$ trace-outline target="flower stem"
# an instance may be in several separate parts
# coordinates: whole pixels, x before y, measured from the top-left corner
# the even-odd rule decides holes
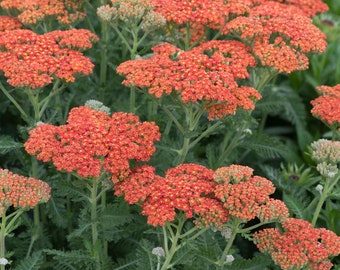
[[[220,258],[217,262],[217,265],[221,267],[221,270],[223,269],[223,266],[226,260],[228,254],[236,237],[236,236],[239,232],[239,226],[241,222],[240,222],[236,219],[233,220],[233,225],[232,232],[230,238],[229,238],[226,246]]]
[[[313,218],[311,224],[312,222],[313,227],[315,227],[317,221],[321,211],[323,205],[334,186],[336,185],[339,179],[339,175],[337,178],[326,178],[325,180],[325,184],[319,200],[314,213]]]
[[[1,215],[1,220],[0,237],[0,258],[5,258],[5,251],[6,253],[5,244],[5,239],[7,234],[6,231],[6,225],[7,219],[6,214],[2,214],[4,215]],[[5,269],[5,265],[1,265],[0,267],[1,267],[0,269],[3,270]]]
[[[101,20],[101,35],[100,50],[101,54],[100,65],[99,89],[99,99],[100,101],[104,101],[105,88],[107,76],[107,69],[108,65],[107,60],[108,62],[107,56],[108,48],[107,50],[108,42],[108,23],[103,20]]]
[[[92,241],[93,255],[97,263],[98,270],[100,269],[100,264],[99,251],[97,247],[98,237],[98,230],[97,226],[98,222],[97,209],[97,201],[98,185],[99,179],[90,179],[92,180],[91,191],[91,196],[90,200],[91,208],[91,221]]]
[[[6,89],[0,81],[0,88],[4,94],[12,103],[17,109],[20,113],[22,117],[26,123],[30,124],[30,119],[29,117],[23,109],[17,102],[13,97]]]
[[[166,241],[165,252],[166,257],[161,269],[162,270],[170,269],[173,265],[171,263],[173,257],[178,249],[179,249],[178,242],[180,238],[183,227],[186,220],[185,215],[181,212],[178,216],[178,223],[176,227],[176,231],[177,232],[173,233],[173,237],[168,238],[167,232],[164,236],[164,244]],[[167,223],[164,227],[163,231],[166,230],[172,231],[171,223]],[[168,248],[167,243],[170,239],[171,245],[170,249]]]

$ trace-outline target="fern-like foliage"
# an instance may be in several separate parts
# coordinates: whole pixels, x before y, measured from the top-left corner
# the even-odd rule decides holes
[[[263,159],[271,159],[276,158],[283,157],[287,154],[287,150],[284,144],[278,139],[277,138],[268,136],[264,134],[258,133],[256,133],[248,138],[245,142],[241,142],[240,147],[241,147],[247,150],[253,150],[257,155]]]
[[[284,193],[283,196],[283,200],[290,211],[295,217],[306,220],[311,220],[311,216],[310,211],[306,211],[306,208],[308,205],[309,200],[307,199],[303,199],[307,197],[299,197],[286,193]]]
[[[36,251],[38,252],[34,252],[31,256],[20,261],[20,263],[16,266],[15,270],[37,270],[41,269],[44,259],[43,255],[41,251]]]
[[[16,150],[23,147],[22,143],[20,143],[15,140],[11,137],[6,135],[2,135],[1,137],[0,135],[0,154],[2,154],[2,155],[10,152],[11,151]]]
[[[99,222],[100,226],[100,231],[104,240],[111,241],[117,241],[126,235],[126,230],[124,225],[131,222],[133,216],[130,212],[130,208],[128,204],[122,201],[123,202],[118,202],[107,204],[105,208],[100,214]]]
[[[272,259],[268,256],[260,253],[256,253],[252,259],[246,259],[239,257],[235,258],[235,260],[230,264],[224,265],[226,266],[222,269],[229,270],[262,270],[269,269],[268,267],[272,266],[271,267],[270,269],[274,269],[272,267],[273,263]]]
[[[266,88],[263,93],[263,97],[256,105],[256,109],[262,113],[266,113],[280,117],[280,118],[288,121],[295,126],[296,136],[297,134],[297,141],[300,149],[305,149],[307,145],[312,142],[312,137],[308,131],[307,132],[306,123],[307,115],[306,108],[301,98],[296,91],[295,91],[290,87],[282,84],[278,86],[270,89]]]
[[[84,252],[85,251],[77,250],[67,251],[63,251],[51,249],[44,249],[43,251],[46,255],[51,257],[52,264],[54,270],[80,270],[78,269],[87,270],[91,270],[96,269],[96,264],[94,260],[89,254]]]

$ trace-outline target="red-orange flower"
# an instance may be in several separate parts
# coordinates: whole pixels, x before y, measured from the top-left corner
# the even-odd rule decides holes
[[[223,41],[222,40],[205,42],[189,51],[183,51],[170,44],[166,43],[156,46],[152,49],[155,53],[151,58],[126,61],[117,67],[117,72],[126,76],[122,84],[135,86],[143,88],[148,88],[148,92],[159,98],[163,95],[173,93],[178,93],[184,103],[193,102],[202,102],[202,108],[209,112],[209,118],[218,118],[228,114],[233,114],[239,107],[248,110],[254,109],[254,102],[262,97],[254,88],[242,86],[238,86],[236,80],[248,78],[249,74],[247,68],[256,65],[254,57],[249,52],[249,48],[240,42],[236,41]],[[215,106],[224,106],[218,112],[214,107]]]
[[[248,0],[239,1],[233,0],[226,1],[220,0],[198,0],[194,1],[186,0],[176,0],[172,1],[162,0],[153,0],[155,4],[155,10],[163,15],[167,22],[174,23],[180,25],[187,23],[206,25],[211,28],[218,29],[223,26],[230,16],[243,14],[249,11],[249,7],[252,3]]]
[[[214,186],[216,185],[213,180],[213,171],[197,164],[182,164],[178,166],[170,169],[166,172],[165,177],[158,177],[148,186],[150,194],[142,204],[142,214],[148,216],[148,223],[154,226],[158,225],[163,226],[166,222],[170,222],[174,220],[176,215],[176,210],[183,211],[187,218],[197,217],[196,224],[200,226],[214,226],[219,227],[228,220],[228,215],[221,203],[217,200],[210,197],[213,193]]]
[[[66,125],[58,126],[54,126],[47,124],[43,124],[30,131],[30,135],[25,144],[25,148],[28,153],[32,155],[37,155],[37,158],[45,162],[52,161],[58,170],[69,172],[75,172],[82,177],[99,177],[103,169],[112,174],[112,181],[117,182],[120,177],[124,177],[129,174],[130,169],[129,160],[142,161],[148,161],[155,150],[154,142],[160,139],[160,134],[157,126],[152,122],[140,122],[138,117],[132,114],[120,112],[113,113],[111,117],[104,112],[94,110],[86,106],[71,109]]]
[[[268,196],[275,192],[275,188],[271,181],[265,178],[258,176],[252,176],[253,169],[246,166],[236,165],[229,165],[231,166],[219,168],[215,173],[214,180],[218,183],[214,191],[215,197],[222,201],[224,206],[228,211],[229,215],[239,218],[246,222],[255,218],[258,217],[263,221],[277,220],[285,220],[288,216],[288,210],[283,202],[278,202]]]
[[[323,95],[311,101],[313,107],[311,111],[313,115],[326,123],[330,125],[334,124],[338,127],[340,124],[340,84],[339,84],[332,87],[328,86],[322,86],[316,87]]]
[[[300,9],[306,16],[311,17],[315,16],[317,13],[321,13],[327,11],[328,7],[326,3],[325,3],[321,0],[275,0],[275,2],[283,3],[290,6],[294,6],[296,8]],[[258,4],[267,2],[272,1],[273,3],[273,0],[251,0],[255,3],[253,4]]]
[[[19,20],[14,17],[8,16],[0,16],[0,31],[7,31],[11,30],[18,29],[22,28],[23,25],[22,24]]]
[[[322,228],[313,228],[312,224],[303,220],[293,218],[289,218],[288,220],[282,223],[283,230],[282,232],[276,228],[270,228],[259,231],[254,234],[254,239],[256,244],[260,251],[270,254],[275,263],[279,264],[284,269],[293,269],[291,268],[303,269],[324,270],[331,269],[332,265],[328,258],[340,254],[340,237],[333,232]]]
[[[140,202],[142,209],[142,214],[148,216],[148,224],[155,226],[164,226],[166,222],[173,222],[179,210],[188,218],[193,218],[197,227],[215,227],[219,228],[232,217],[237,217],[246,222],[257,217],[264,222],[281,221],[288,218],[288,209],[282,201],[272,199],[268,196],[273,193],[275,189],[272,183],[267,179],[257,176],[252,176],[252,169],[248,167],[239,165],[233,165],[213,171],[201,165],[190,163],[181,165],[167,170],[164,177],[156,175],[153,167],[144,165],[133,169],[128,176],[115,185],[115,195],[124,195],[125,200],[131,204]]]
[[[19,175],[13,173],[6,169],[0,169],[0,215],[4,215],[9,207],[12,206],[16,208],[30,209],[37,205],[37,204],[47,202],[50,197],[50,189],[49,185],[45,182],[31,177],[26,177]]]
[[[237,34],[248,43],[252,44],[254,54],[258,57],[262,65],[273,67],[280,72],[284,72],[289,73],[295,70],[302,70],[308,68],[308,63],[307,53],[324,52],[327,46],[326,37],[317,27],[313,25],[312,21],[301,8],[304,4],[298,5],[296,1],[287,1],[285,4],[272,1],[261,1],[262,3],[251,8],[247,16],[238,17],[227,23],[222,32],[225,34]],[[323,10],[320,6],[319,10]]]
[[[91,42],[96,41],[97,37],[87,30],[78,30],[74,29],[65,31],[54,31],[43,35],[39,35],[29,30],[15,30],[4,32],[0,32],[0,69],[8,79],[7,82],[13,86],[18,87],[27,87],[34,88],[43,87],[52,82],[54,78],[59,78],[69,82],[73,82],[77,74],[89,75],[92,71],[94,65],[91,63],[90,59],[84,56],[79,50],[91,47]]]
[[[14,0],[2,0],[0,4],[1,8],[9,11],[14,9],[19,11],[18,19],[24,24],[36,24],[40,21],[42,21],[47,17],[51,18],[52,17],[56,19],[60,23],[65,24],[69,24],[84,17],[85,13],[80,11],[82,5],[82,1],[78,0],[32,0],[28,1]]]

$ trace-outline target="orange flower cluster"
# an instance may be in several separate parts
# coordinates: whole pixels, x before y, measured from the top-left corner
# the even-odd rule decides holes
[[[155,11],[161,13],[165,18],[167,22],[171,22],[180,25],[187,23],[205,25],[211,28],[218,29],[233,15],[240,15],[248,12],[252,2],[249,0],[238,1],[234,0],[225,1],[221,0],[197,0],[193,1],[187,0],[175,0],[171,1],[163,0],[152,0],[155,4]]]
[[[259,176],[252,176],[252,169],[246,166],[236,165],[229,165],[231,166],[219,168],[215,173],[214,179],[218,184],[215,188],[214,195],[222,202],[224,207],[228,210],[229,215],[242,219],[246,222],[257,217],[262,221],[285,220],[289,215],[287,207],[280,201],[272,199],[268,196],[275,192],[275,188],[271,181]]]
[[[167,170],[164,177],[156,175],[153,167],[146,165],[134,168],[127,177],[115,185],[115,195],[124,195],[126,201],[131,204],[140,203],[142,208],[142,214],[148,216],[148,224],[164,226],[165,222],[170,222],[174,220],[178,211],[184,212],[187,218],[193,218],[197,227],[211,227],[221,228],[224,223],[228,221],[231,216],[243,219],[246,222],[256,217],[265,222],[269,222],[279,220],[285,220],[288,216],[288,209],[282,201],[276,200],[269,198],[269,194],[273,193],[275,188],[270,181],[264,178],[256,176],[252,176],[252,169],[248,167],[236,165],[221,168],[215,171],[208,169],[201,165],[191,163],[187,164],[182,164],[174,168]]]
[[[282,223],[283,232],[281,232],[276,228],[271,228],[262,230],[254,234],[254,239],[260,251],[270,254],[275,263],[279,264],[282,269],[300,269],[323,270],[332,269],[332,264],[328,258],[340,254],[340,237],[333,232],[322,228],[313,228],[312,224],[303,220],[293,218],[289,218],[286,222]]]
[[[48,124],[41,124],[29,132],[29,137],[25,144],[25,148],[28,153],[32,155],[37,155],[37,159],[47,162],[52,161],[58,171],[75,172],[82,177],[93,177],[98,178],[101,174],[103,169],[111,173],[113,182],[118,182],[121,177],[126,177],[130,172],[129,160],[142,161],[148,161],[155,150],[154,142],[160,140],[160,135],[158,127],[152,122],[140,122],[138,117],[130,113],[116,112],[110,116],[104,112],[91,109],[90,107],[84,106],[71,109],[68,117],[67,124],[60,126],[55,126]]]
[[[14,17],[8,16],[0,16],[0,32],[4,31],[15,30],[13,29],[18,29],[22,28],[23,25],[22,24],[19,20]]]
[[[147,59],[130,60],[118,65],[117,72],[126,76],[122,84],[144,88],[149,88],[148,92],[159,98],[163,95],[177,92],[184,103],[201,101],[205,110],[209,113],[209,119],[223,117],[224,115],[233,114],[239,108],[250,110],[254,109],[254,102],[262,97],[254,88],[243,86],[239,87],[236,80],[248,78],[249,74],[247,68],[256,64],[254,57],[249,52],[249,48],[240,42],[236,41],[228,41],[216,40],[203,43],[189,51],[183,51],[168,43],[164,43],[153,47],[154,54],[151,58]]]
[[[78,0],[32,0],[28,1],[16,0],[1,0],[0,7],[5,10],[10,11],[14,9],[19,11],[18,20],[24,24],[36,24],[41,21],[42,21],[47,17],[53,17],[60,23],[65,24],[69,24],[84,17],[86,14],[80,11],[82,5],[82,1]]]
[[[310,17],[314,17],[317,13],[321,13],[327,11],[328,7],[326,3],[325,3],[321,0],[276,0],[276,2],[283,3],[287,5],[291,5],[300,9],[306,16]],[[255,0],[255,2],[264,2],[273,1],[271,0],[265,0],[259,1]]]
[[[0,32],[0,69],[8,79],[9,84],[16,87],[25,87],[34,88],[43,87],[52,82],[54,78],[59,78],[69,82],[73,82],[77,74],[89,75],[92,71],[94,65],[91,63],[90,59],[84,56],[79,50],[89,48],[92,46],[91,42],[97,41],[98,37],[87,30],[79,29],[81,30],[74,29],[63,31],[54,31],[47,34],[39,35],[29,30],[16,30]]]
[[[174,220],[176,215],[176,210],[183,211],[187,218],[193,218],[195,214],[197,225],[214,226],[219,227],[228,220],[228,215],[226,211],[218,200],[212,198],[213,192],[215,185],[213,178],[214,171],[197,164],[182,164],[178,166],[170,169],[166,172],[165,177],[158,177],[150,184],[149,189],[150,193],[146,200],[142,204],[142,214],[148,216],[148,223],[154,226],[158,225],[163,226],[166,222],[170,222]]]
[[[328,86],[322,86],[316,87],[323,95],[311,101],[313,107],[311,111],[312,114],[329,125],[335,125],[340,128],[340,109],[339,105],[340,101],[340,84],[339,84],[332,87]]]
[[[313,3],[309,2],[305,5],[300,1],[285,1],[285,4],[272,1],[264,1],[260,5],[256,5],[250,9],[248,16],[241,16],[234,19],[227,23],[222,31],[225,34],[235,34],[239,36],[247,42],[252,44],[254,54],[260,59],[262,65],[273,67],[280,72],[290,73],[295,70],[303,70],[308,68],[309,61],[306,54],[312,52],[324,52],[327,46],[326,37],[317,27],[313,25],[312,21],[307,15],[311,15],[312,11],[308,11],[310,7],[314,7]],[[315,11],[325,11],[325,4],[317,2],[314,3],[320,8]]]
[[[48,184],[40,180],[30,177],[26,177],[15,174],[6,169],[0,169],[0,215],[6,214],[6,210],[11,206],[18,208],[28,209],[32,208],[38,204],[43,203],[48,201],[50,197],[50,188]]]

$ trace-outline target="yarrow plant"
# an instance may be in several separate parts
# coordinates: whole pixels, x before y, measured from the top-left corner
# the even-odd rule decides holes
[[[16,10],[19,14],[17,16],[21,23],[28,25],[34,25],[38,23],[47,19],[56,19],[59,23],[64,24],[69,24],[75,21],[83,18],[86,14],[81,11],[82,2],[77,0],[54,0],[50,1],[42,0],[35,0],[27,2],[21,1],[6,0],[2,0],[0,3],[1,8],[8,11],[12,10]]]
[[[166,171],[164,177],[156,175],[154,168],[147,166],[137,167],[123,180],[114,186],[116,196],[124,195],[125,200],[131,204],[140,203],[142,210],[142,215],[147,215],[149,224],[155,226],[162,226],[164,235],[165,258],[161,269],[167,269],[175,264],[172,260],[177,250],[185,246],[187,242],[179,242],[179,238],[183,241],[193,240],[208,228],[215,228],[222,231],[226,228],[232,231],[220,259],[215,264],[222,266],[225,262],[232,243],[238,233],[245,233],[267,223],[286,220],[289,214],[288,209],[283,202],[269,197],[276,189],[270,181],[262,177],[252,176],[253,170],[249,167],[238,165],[232,165],[220,168],[214,171],[201,165],[192,164],[182,164]],[[194,219],[195,226],[185,233],[181,232],[188,219]],[[259,224],[246,228],[242,228],[247,222],[257,217],[261,220]]]
[[[336,1],[324,0],[127,0],[89,1],[67,0],[36,0],[32,1],[0,0],[0,168],[0,241],[0,268],[21,270],[34,269],[78,269],[91,270],[124,269],[128,270],[275,269],[337,269],[339,265],[340,206],[339,169],[339,71],[336,58],[340,57],[336,18],[340,7]]]
[[[276,228],[265,229],[255,233],[254,235],[254,239],[261,252],[269,253],[275,262],[280,265],[284,269],[331,269],[333,265],[328,258],[340,254],[340,237],[333,232],[322,228],[315,228],[308,221],[291,218],[282,223],[283,230],[282,231]]]
[[[41,203],[46,203],[50,198],[50,187],[46,182],[30,177],[25,177],[11,172],[6,169],[0,169],[0,214],[1,218],[0,243],[0,258],[8,262],[0,263],[0,269],[5,269],[5,265],[9,262],[7,260],[9,253],[5,247],[5,238],[8,237],[13,236],[13,232],[19,225],[19,219],[23,212],[31,209]],[[10,211],[13,206],[14,210]]]
[[[146,122],[140,122],[137,116],[127,113],[118,112],[114,113],[110,116],[105,112],[95,110],[87,106],[83,106],[72,109],[69,114],[66,125],[59,126],[55,126],[48,124],[41,124],[29,132],[29,137],[25,144],[25,148],[28,153],[32,155],[37,155],[37,159],[46,162],[52,161],[57,170],[69,172],[74,172],[81,177],[91,177],[98,178],[104,170],[110,173],[114,182],[128,174],[130,169],[129,160],[142,161],[148,161],[155,150],[154,142],[160,140],[160,134],[157,127],[154,123]]]

